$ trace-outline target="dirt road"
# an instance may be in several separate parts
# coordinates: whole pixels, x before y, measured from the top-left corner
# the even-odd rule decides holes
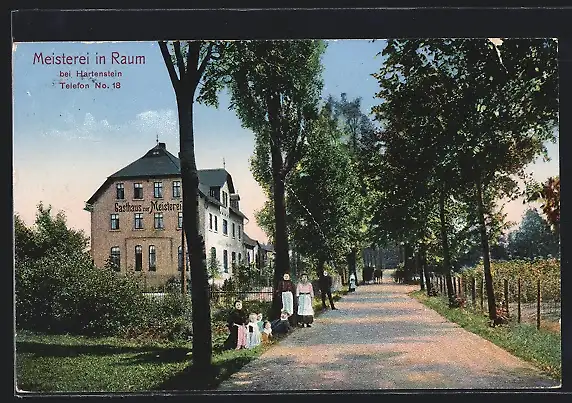
[[[389,389],[514,389],[557,387],[560,383],[547,377],[534,367],[482,338],[462,329],[406,294],[418,287],[399,285],[388,281],[383,284],[360,286],[356,292],[346,296],[336,304],[339,310],[326,312],[317,318],[313,327],[299,329],[220,385],[220,391],[241,390],[245,391],[274,390],[356,390]]]

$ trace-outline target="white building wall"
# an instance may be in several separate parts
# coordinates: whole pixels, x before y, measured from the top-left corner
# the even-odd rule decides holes
[[[243,245],[243,237],[242,233],[244,229],[243,219],[230,212],[230,197],[227,182],[221,189],[221,203],[222,201],[222,191],[226,192],[228,196],[228,201],[229,207],[216,206],[210,202],[205,210],[205,227],[206,239],[205,241],[207,260],[210,256],[210,251],[213,246],[216,250],[216,257],[220,264],[220,271],[222,280],[232,277],[232,264],[233,252],[237,266],[239,263],[239,257],[244,259],[246,251]],[[223,220],[227,220],[227,234],[223,232],[224,225]],[[232,225],[234,222],[235,228],[234,238],[232,232]],[[227,266],[225,270],[225,250],[227,255]],[[211,213],[213,217],[212,222],[212,228],[210,228],[210,217]]]

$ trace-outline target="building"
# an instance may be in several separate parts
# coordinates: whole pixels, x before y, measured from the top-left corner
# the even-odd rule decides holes
[[[103,267],[108,262],[119,272],[131,272],[141,275],[148,284],[160,284],[170,278],[180,275],[183,254],[182,241],[182,191],[179,159],[168,152],[164,143],[159,143],[143,156],[110,176],[86,203],[85,209],[91,213],[91,256],[98,267]],[[232,267],[246,259],[246,249],[243,244],[244,222],[247,218],[240,211],[240,198],[234,186],[231,175],[224,169],[198,170],[199,180],[199,231],[204,238],[207,255],[213,253],[221,263],[221,277],[226,278],[232,276]],[[189,262],[187,251],[185,261]]]

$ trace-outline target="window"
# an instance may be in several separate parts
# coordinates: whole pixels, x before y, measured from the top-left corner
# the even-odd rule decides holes
[[[182,246],[179,246],[178,249],[178,271],[181,271],[183,266],[183,257]]]
[[[240,224],[238,227],[238,239],[241,240],[241,235],[242,231],[241,226]]]
[[[209,229],[212,230],[213,228],[213,217],[212,213],[209,213]]]
[[[181,229],[183,226],[183,214],[182,212],[178,212],[178,221],[177,228]]]
[[[223,219],[223,225],[222,229],[223,231],[223,235],[228,235],[228,223],[226,219]]]
[[[117,183],[116,186],[116,195],[117,199],[124,199],[125,197],[124,187],[124,183]]]
[[[217,232],[218,230],[218,217],[216,216],[214,216],[214,231]]]
[[[211,253],[210,251],[211,255],[209,255],[213,258],[211,259],[216,259],[216,249],[215,247],[211,247]]]
[[[228,207],[228,194],[224,191],[222,191],[222,199],[224,200],[222,200],[224,207]]]
[[[119,214],[111,214],[111,230],[119,230]]]
[[[163,198],[163,187],[162,182],[154,182],[154,197],[157,198]]]
[[[240,266],[242,263],[242,257],[241,253],[238,253],[238,262]]]
[[[141,245],[137,245],[136,247],[135,245],[135,271],[141,271],[142,269],[142,247]]]
[[[120,271],[120,250],[118,246],[115,246],[111,248],[110,258],[111,264],[114,270],[116,271]]]
[[[235,238],[235,223],[232,223],[232,237]]]
[[[154,228],[157,229],[164,229],[163,213],[154,213]]]
[[[134,225],[135,229],[143,229],[143,213],[135,213],[134,216]]]
[[[173,197],[176,198],[180,198],[181,196],[181,181],[173,181]]]
[[[209,193],[210,196],[214,198],[216,198],[216,189],[211,187]]]
[[[231,262],[233,269],[236,265],[236,252],[233,251],[231,254]]]
[[[156,271],[156,249],[154,245],[150,245],[149,248],[149,270],[152,271]]]
[[[223,268],[225,273],[228,273],[228,254],[227,250],[223,250]]]
[[[143,187],[142,183],[135,183],[134,186],[134,199],[143,199]]]

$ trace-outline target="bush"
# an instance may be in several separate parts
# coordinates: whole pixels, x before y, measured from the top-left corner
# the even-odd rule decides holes
[[[147,302],[133,279],[119,275],[109,270],[96,268],[87,254],[80,252],[72,252],[68,254],[54,252],[35,261],[29,260],[16,266],[16,316],[17,328],[44,332],[92,335],[109,335],[114,334],[125,328],[143,322]]]

